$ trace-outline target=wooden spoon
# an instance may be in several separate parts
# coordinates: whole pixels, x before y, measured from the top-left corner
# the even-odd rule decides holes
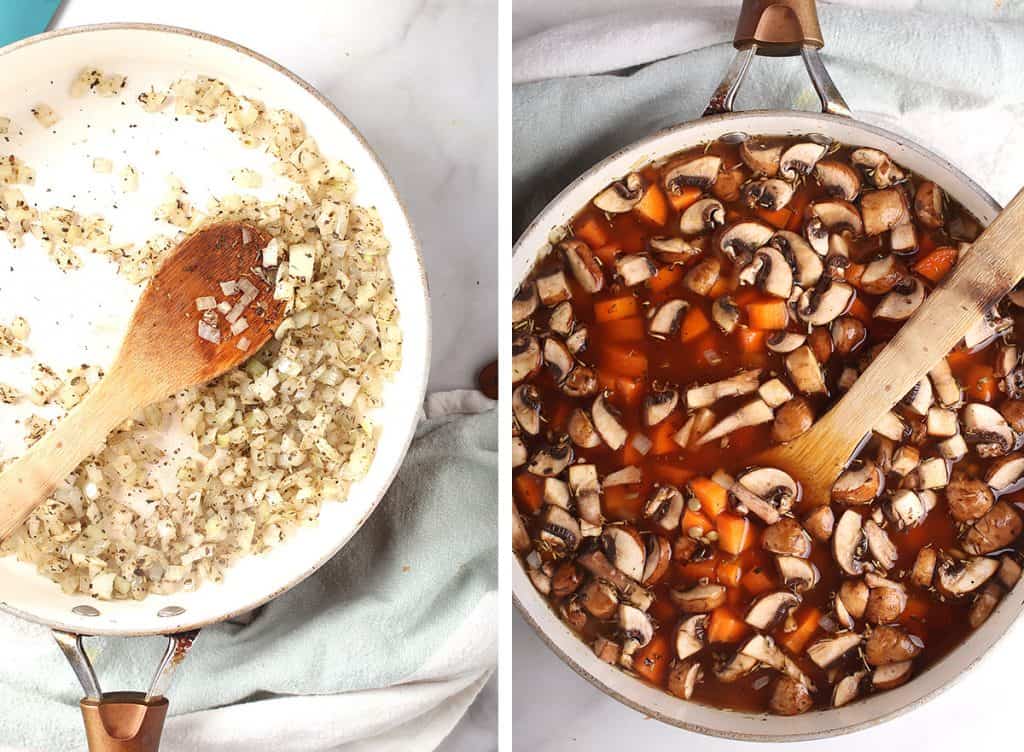
[[[788,443],[771,448],[757,456],[755,464],[779,467],[797,478],[803,486],[803,503],[811,506],[829,503],[833,484],[867,435],[895,405],[951,351],[983,314],[1005,296],[1024,276],[1024,242],[1020,239],[1024,222],[1024,193],[1023,189],[975,241],[940,286],[936,288],[854,383],[844,397],[805,433]]]
[[[140,297],[118,354],[106,375],[61,422],[0,474],[0,541],[12,533],[73,469],[102,445],[109,432],[142,409],[183,389],[210,381],[238,365],[260,349],[274,333],[283,318],[285,304],[273,298],[275,270],[262,268],[262,251],[271,239],[263,230],[240,222],[229,222],[206,227],[189,236],[168,256]],[[218,313],[219,344],[199,337],[198,330],[202,314],[197,309],[196,298],[211,296],[235,305],[244,293],[227,296],[221,291],[220,282],[249,280],[258,292],[242,313],[249,327],[233,336],[225,316]]]

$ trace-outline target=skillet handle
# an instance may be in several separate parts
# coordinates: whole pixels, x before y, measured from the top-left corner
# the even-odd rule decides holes
[[[158,752],[162,732],[168,709],[168,701],[165,695],[175,671],[184,659],[198,634],[198,629],[168,636],[168,646],[147,692],[102,692],[91,663],[84,649],[82,635],[54,630],[53,635],[79,680],[86,695],[80,704],[88,745],[89,752]]]
[[[704,116],[732,113],[734,101],[754,55],[775,56],[801,56],[821,103],[822,112],[851,117],[850,109],[836,87],[817,52],[825,45],[817,15],[815,0],[744,0],[733,41],[737,52],[722,81],[716,89],[704,112]]]

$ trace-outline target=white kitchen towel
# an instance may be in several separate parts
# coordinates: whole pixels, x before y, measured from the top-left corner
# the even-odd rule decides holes
[[[661,128],[699,117],[733,56],[731,41],[740,1],[592,0],[516,0],[514,17],[513,180],[514,221],[516,234],[573,178],[613,151]],[[823,61],[857,117],[908,136],[952,161],[1000,201],[1005,203],[1024,183],[1024,0],[850,0],[839,3],[818,3],[825,43]],[[737,104],[738,109],[779,108],[817,109],[818,102],[800,60],[758,57],[752,65]]]
[[[248,624],[221,624],[203,630],[170,691],[172,716],[167,721],[162,750],[168,752],[273,750],[277,752],[415,752],[433,750],[453,728],[495,669],[497,650],[497,420],[493,402],[469,391],[429,397],[430,417],[422,423],[395,482],[374,514],[343,550],[312,577],[259,610]],[[0,751],[63,752],[85,748],[78,703],[82,692],[47,629],[0,613]],[[86,643],[103,687],[108,689],[145,688],[163,647],[160,640],[90,638]]]

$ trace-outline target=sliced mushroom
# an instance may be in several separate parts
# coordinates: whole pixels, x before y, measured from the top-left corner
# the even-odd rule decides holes
[[[540,520],[540,541],[546,545],[553,551],[561,553],[575,551],[580,541],[580,529],[578,521],[567,511],[559,506],[547,505],[542,512]]]
[[[768,525],[773,524],[779,520],[782,514],[786,514],[798,500],[798,486],[791,476],[779,469],[770,467],[763,467],[747,471],[738,476],[729,489],[730,493],[753,513]]]
[[[649,242],[650,249],[663,261],[670,263],[680,263],[685,262],[694,257],[699,256],[702,252],[700,248],[691,244],[679,237],[652,237]]]
[[[567,336],[565,343],[567,347],[573,354],[578,354],[586,348],[588,331],[586,327],[581,327],[574,330],[571,334]]]
[[[888,154],[876,149],[863,147],[855,150],[850,154],[850,161],[865,172],[865,174],[876,188],[886,188],[905,179],[905,173],[894,164]]]
[[[798,715],[810,709],[813,705],[813,700],[809,688],[803,683],[798,680],[788,676],[781,676],[775,681],[769,701],[769,708],[773,713],[784,716]]]
[[[525,464],[528,459],[528,449],[520,436],[513,436],[512,443],[512,465],[513,469],[517,468]]]
[[[967,471],[960,469],[955,469],[951,479],[946,488],[946,499],[950,515],[958,522],[966,522],[980,518],[991,509],[995,502],[994,494],[988,485],[980,480],[970,476]]]
[[[701,651],[704,647],[704,643],[693,634],[685,629],[680,625],[676,631],[675,648],[678,659],[683,661]]]
[[[919,415],[927,415],[932,408],[934,397],[934,393],[930,379],[923,377],[903,398],[900,403],[905,405]]]
[[[543,363],[542,353],[540,343],[537,337],[532,335],[519,335],[513,339],[512,348],[512,383],[516,384],[536,374],[540,369]]]
[[[692,696],[696,686],[703,677],[703,666],[698,660],[675,663],[670,670],[666,687],[670,693],[682,699],[689,700]]]
[[[910,317],[922,304],[925,296],[925,290],[923,285],[917,278],[909,277],[898,284],[888,293],[884,296],[875,308],[872,315],[877,318],[893,321],[903,321]]]
[[[803,525],[810,535],[818,542],[827,542],[831,537],[834,529],[835,521],[834,512],[830,506],[825,505],[818,507],[807,514],[803,519]]]
[[[516,325],[528,319],[535,311],[540,303],[535,284],[531,281],[527,281],[518,289],[514,297],[512,307],[512,324]]]
[[[569,374],[573,370],[574,360],[566,345],[554,336],[544,337],[543,348],[543,358],[556,384],[560,384]]]
[[[1000,457],[1011,451],[1014,447],[1016,436],[1001,414],[993,408],[980,403],[970,403],[964,407],[961,413],[961,419],[963,426],[963,436],[969,445],[974,445],[975,451],[982,457]]]
[[[771,333],[766,340],[766,347],[773,352],[785,354],[795,350],[805,343],[807,336],[804,334],[779,330]]]
[[[806,395],[823,394],[827,392],[822,370],[811,349],[806,344],[787,354],[785,361],[786,368],[792,382],[799,391]]]
[[[855,200],[860,191],[861,184],[860,177],[856,170],[843,162],[832,160],[824,160],[817,163],[814,171],[815,177],[826,193],[835,198],[848,201]]]
[[[792,198],[794,191],[792,184],[777,178],[765,178],[751,181],[744,186],[743,192],[746,202],[752,207],[759,207],[771,211],[779,210],[785,207]]]
[[[591,413],[594,426],[600,436],[611,449],[616,451],[624,446],[629,434],[619,421],[618,413],[607,403],[602,393],[595,400],[591,409]]]
[[[531,542],[528,532],[520,514],[513,504],[512,513],[512,539],[513,549],[516,553],[523,554],[527,553],[531,548]]]
[[[568,484],[557,478],[549,477],[545,479],[543,491],[543,498],[546,503],[559,506],[566,510],[570,510],[570,494]]]
[[[830,239],[830,233],[823,220],[817,216],[811,216],[804,226],[804,234],[808,243],[819,256],[824,256],[829,253]]]
[[[964,334],[964,346],[969,350],[975,350],[989,343],[996,338],[1010,331],[1015,326],[1012,318],[1001,316],[996,308],[991,308]]]
[[[982,556],[975,556],[967,560],[947,559],[938,564],[935,583],[940,592],[948,597],[954,598],[963,596],[979,588],[995,574],[999,565],[997,560]]]
[[[1014,431],[1018,433],[1024,433],[1024,400],[1018,399],[1009,399],[1002,403],[999,408],[1000,412]]]
[[[806,651],[807,656],[820,668],[825,669],[848,652],[861,644],[862,639],[861,635],[853,632],[841,632],[832,637],[820,640],[809,646]]]
[[[794,280],[797,285],[806,288],[813,286],[820,278],[824,269],[821,258],[806,240],[798,234],[787,231],[777,231],[770,240],[770,244],[779,250],[784,256],[794,271]]]
[[[865,619],[870,623],[878,625],[895,622],[906,608],[907,598],[905,590],[901,587],[871,587],[865,613]]]
[[[566,440],[554,445],[543,447],[535,452],[526,468],[530,473],[544,477],[553,477],[562,473],[572,460],[573,456],[573,451],[570,445]]]
[[[734,330],[739,321],[740,315],[740,311],[734,299],[731,296],[725,295],[717,297],[712,305],[712,319],[722,332],[728,334]]]
[[[600,541],[603,550],[609,562],[618,570],[631,579],[638,582],[642,580],[644,572],[646,557],[646,550],[640,537],[634,530],[618,525],[611,525],[606,527],[601,536]]]
[[[802,142],[789,147],[781,155],[779,165],[779,175],[789,180],[793,180],[800,176],[810,174],[819,160],[825,155],[828,146],[813,142]]]
[[[719,241],[719,245],[724,255],[732,260],[749,257],[771,240],[775,232],[771,227],[760,222],[749,220],[742,220],[731,225],[723,230]]]
[[[758,386],[758,394],[770,407],[775,408],[780,406],[788,402],[794,398],[793,394],[783,381],[777,378],[773,378]]]
[[[937,447],[942,457],[951,462],[957,462],[967,455],[968,448],[966,443],[961,435],[958,434],[940,442]]]
[[[847,504],[868,504],[878,496],[882,487],[882,474],[876,465],[869,459],[857,460],[845,471],[841,474],[832,487],[832,499]]]
[[[885,530],[873,520],[869,519],[864,522],[863,530],[867,543],[869,553],[873,559],[882,569],[889,570],[895,566],[898,558],[898,552]]]
[[[863,546],[862,517],[853,510],[846,510],[837,522],[832,539],[834,558],[842,570],[848,574],[855,576],[861,574],[864,567],[860,557]]]
[[[719,278],[721,270],[721,263],[716,257],[709,257],[694,265],[686,274],[683,279],[683,285],[698,295],[706,296],[711,292]]]
[[[906,222],[909,216],[907,203],[903,191],[897,188],[888,188],[873,191],[863,194],[860,199],[861,213],[863,221],[865,234],[872,236],[878,235]]]
[[[816,585],[820,577],[820,573],[815,565],[803,558],[791,556],[776,556],[776,563],[783,584],[798,593],[809,591]]]
[[[589,415],[583,409],[577,408],[570,415],[567,427],[568,435],[574,444],[582,448],[593,448],[599,446],[602,441]]]
[[[868,600],[870,596],[870,590],[863,580],[847,580],[842,583],[837,593],[837,603],[841,603],[846,612],[854,619],[862,619],[866,611]]]
[[[668,540],[661,536],[647,533],[644,537],[646,558],[642,581],[645,586],[651,586],[656,584],[665,576],[671,563],[672,547]]]
[[[697,235],[714,229],[724,224],[726,212],[723,205],[719,200],[712,198],[705,198],[697,201],[689,206],[682,214],[679,227],[682,234],[688,236]]]
[[[575,320],[573,308],[570,301],[563,301],[554,308],[549,316],[548,325],[551,330],[562,337],[568,337],[573,331]]]
[[[949,480],[947,461],[941,457],[932,457],[921,461],[911,474],[906,477],[903,483],[903,487],[922,490],[941,488],[946,486]]]
[[[522,384],[512,391],[512,406],[513,414],[520,429],[531,436],[539,433],[541,424],[541,417],[540,413],[541,407],[540,397],[535,386],[531,384]]]
[[[536,286],[541,302],[548,307],[552,307],[565,300],[571,299],[572,295],[571,291],[563,271],[559,269],[544,276],[536,278]]]
[[[572,273],[579,284],[587,292],[593,294],[603,289],[605,280],[601,265],[589,247],[583,242],[576,240],[569,240],[561,243],[560,247]]]
[[[904,530],[914,526],[921,522],[927,514],[925,507],[920,495],[909,489],[901,489],[893,493],[884,507],[885,513],[898,529]]]
[[[968,554],[987,554],[1007,547],[1019,536],[1024,525],[1019,512],[1010,504],[1005,501],[999,501],[969,529],[964,539],[963,548]]]
[[[936,551],[928,545],[919,550],[910,573],[910,580],[912,584],[923,589],[931,588],[938,559]]]
[[[877,434],[893,441],[902,441],[907,430],[906,424],[901,416],[891,411],[884,415],[882,419],[873,427],[873,431]]]
[[[721,399],[749,394],[756,391],[759,385],[760,369],[744,370],[729,378],[716,382],[688,389],[686,395],[686,404],[689,410],[709,406]]]
[[[581,398],[595,395],[599,388],[599,384],[596,371],[586,366],[576,365],[560,385],[561,390],[570,397]]]
[[[646,188],[643,178],[637,173],[630,173],[624,178],[611,184],[593,199],[594,205],[603,211],[610,213],[622,213],[632,210],[643,198]]]
[[[687,448],[705,434],[717,421],[716,415],[709,408],[701,408],[696,411],[672,437],[679,446]]]
[[[787,614],[799,605],[801,598],[787,590],[783,590],[766,594],[755,599],[747,613],[745,621],[756,629],[763,631],[768,631],[785,618]]]
[[[943,358],[929,373],[929,377],[932,382],[938,402],[944,407],[954,407],[959,405],[961,401],[961,390],[952,373],[947,361]]]
[[[617,274],[623,281],[626,286],[632,286],[642,283],[657,273],[657,267],[647,254],[627,254],[618,257],[615,262]]]
[[[541,569],[531,568],[526,572],[533,586],[543,595],[547,596],[551,594],[551,578],[547,573]]]
[[[1013,589],[1020,579],[1022,572],[1022,568],[1020,564],[1011,554],[1003,554],[1000,558],[1000,565],[996,575],[1004,588],[1009,591]]]
[[[714,674],[717,680],[723,683],[732,683],[753,671],[759,665],[759,661],[755,658],[745,655],[741,652],[737,652],[727,661],[716,662],[714,669]]]
[[[763,547],[772,553],[803,558],[807,558],[811,552],[811,538],[798,521],[789,517],[785,517],[767,527],[763,533],[762,542]]]
[[[721,438],[739,429],[773,421],[774,411],[761,399],[759,398],[745,404],[733,413],[725,417],[698,439],[695,445],[699,446]]]
[[[863,291],[873,295],[882,295],[889,292],[908,277],[908,271],[902,261],[899,260],[895,254],[888,254],[872,261],[866,265],[857,283]]]
[[[594,617],[603,620],[612,618],[618,613],[619,600],[617,591],[611,584],[603,580],[593,579],[581,591],[579,599],[581,606]]]
[[[618,609],[618,617],[620,630],[625,638],[624,652],[631,652],[628,647],[631,643],[633,648],[646,646],[654,636],[654,628],[650,618],[645,612],[633,606],[621,604]]]
[[[622,468],[605,476],[603,484],[606,488],[618,485],[633,485],[641,482],[643,478],[643,474],[639,467],[631,465]]]
[[[823,227],[830,232],[848,232],[855,236],[861,236],[864,230],[863,221],[859,211],[855,205],[847,201],[834,200],[815,203],[811,207],[812,217],[817,218]],[[813,237],[808,237],[808,242],[823,256],[826,251],[819,249],[820,239]]]
[[[1024,475],[1024,453],[1012,453],[996,460],[988,467],[985,477],[986,483],[996,492],[1007,492],[1019,483]]]
[[[923,649],[923,643],[917,636],[909,634],[902,629],[897,627],[881,625],[874,628],[866,641],[864,651],[865,659],[870,666],[882,666],[903,661],[910,660],[918,655]]]
[[[748,139],[740,144],[739,151],[740,158],[748,167],[756,173],[768,176],[774,176],[779,170],[783,148],[782,144],[774,144],[756,139]]]
[[[971,606],[968,616],[968,622],[972,629],[977,629],[986,621],[1000,601],[1003,593],[1002,588],[994,582],[990,582],[985,587],[975,598]]]
[[[685,503],[682,493],[675,486],[662,486],[656,490],[644,506],[644,516],[651,520],[661,528],[668,532],[676,530],[679,526]]]
[[[832,707],[837,708],[842,707],[857,699],[859,695],[861,683],[868,672],[861,670],[845,676],[837,682],[834,688],[832,696]]]
[[[600,660],[611,665],[618,664],[621,654],[621,646],[617,643],[602,636],[598,636],[592,646],[595,654]]]
[[[924,226],[931,229],[937,229],[943,226],[945,219],[945,201],[943,191],[933,182],[924,180],[918,188],[915,197],[914,209],[919,222]]]
[[[910,221],[892,228],[889,238],[889,243],[891,250],[895,253],[903,255],[914,252],[917,248],[917,235],[915,226]]]
[[[669,192],[678,194],[684,187],[691,186],[706,190],[715,183],[721,167],[721,158],[714,155],[708,154],[696,158],[670,164],[666,169],[664,180],[664,185]]]
[[[647,426],[654,426],[666,419],[675,409],[679,403],[679,393],[674,389],[668,388],[662,389],[652,388],[643,401],[644,414],[644,421]]]
[[[678,332],[689,304],[685,300],[675,299],[666,302],[659,306],[650,318],[648,329],[651,334],[658,337],[666,337],[674,335]]]
[[[756,285],[761,291],[773,296],[786,299],[790,298],[793,288],[793,270],[783,255],[776,247],[766,246],[758,251],[751,260],[741,271],[739,275],[739,281],[744,284]]]
[[[726,587],[716,584],[708,584],[704,585],[698,585],[687,590],[673,589],[669,591],[671,599],[682,612],[690,614],[697,613],[707,613],[722,605],[726,598]]]
[[[875,668],[871,675],[872,686],[878,689],[887,690],[894,688],[903,684],[911,677],[913,664],[913,660],[906,660],[884,665]]]

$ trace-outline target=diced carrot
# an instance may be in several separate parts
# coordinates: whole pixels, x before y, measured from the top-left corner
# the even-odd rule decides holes
[[[594,255],[598,257],[604,266],[609,269],[614,268],[616,255],[622,251],[621,247],[617,243],[612,243],[597,247],[593,251]]]
[[[599,323],[603,323],[638,316],[639,308],[636,298],[630,294],[594,302],[594,318]]]
[[[654,479],[678,486],[681,486],[693,477],[694,471],[685,468],[671,462],[662,462],[651,463],[646,466],[649,471]]]
[[[855,286],[859,287],[860,280],[866,268],[865,265],[852,262],[846,267],[844,274],[846,281]]]
[[[695,583],[700,580],[705,579],[711,580],[715,577],[718,563],[717,559],[713,557],[695,562],[689,562],[678,567],[679,575],[688,583]]]
[[[640,202],[634,207],[634,211],[647,221],[658,226],[664,225],[668,217],[668,207],[664,193],[657,185],[652,184],[647,189]]]
[[[699,365],[708,366],[715,366],[720,364],[723,359],[723,354],[722,350],[723,340],[721,336],[715,331],[709,331],[691,345],[694,351],[694,362]]]
[[[796,192],[791,199],[787,207],[793,213],[785,228],[786,229],[793,232],[799,232],[802,224],[806,208],[810,202],[812,194],[810,186]]]
[[[998,394],[998,383],[992,367],[984,364],[974,364],[969,367],[965,381],[968,394],[976,400],[987,403],[993,401]]]
[[[925,233],[917,232],[917,252],[919,258],[924,258],[937,248],[936,242],[930,233]]]
[[[513,483],[515,499],[520,510],[529,514],[536,514],[543,505],[543,479],[528,472],[521,472],[515,476]]]
[[[726,277],[720,276],[712,287],[707,296],[713,299],[729,292],[730,282]]]
[[[720,606],[712,611],[707,630],[707,638],[710,643],[729,643],[736,642],[743,638],[747,632],[748,628],[745,622],[728,606]]]
[[[644,339],[645,328],[643,319],[637,316],[609,321],[600,325],[599,330],[603,341],[612,342],[636,341]]]
[[[764,330],[773,330],[784,329],[788,322],[788,311],[786,301],[781,299],[765,300],[748,303],[745,307],[749,328]]]
[[[758,207],[755,212],[759,217],[768,223],[779,229],[785,229],[793,218],[794,214],[788,207],[773,211]]]
[[[680,339],[682,343],[688,343],[695,340],[702,335],[710,330],[711,323],[704,311],[698,306],[691,306],[688,310],[682,323],[680,334]]]
[[[758,353],[764,351],[767,337],[767,331],[741,326],[737,328],[735,335],[740,351],[744,353]]]
[[[642,678],[656,685],[662,685],[667,675],[673,652],[672,648],[667,638],[660,632],[655,634],[648,644],[638,650],[633,657],[633,669]]]
[[[679,430],[681,413],[676,412],[650,429],[648,435],[652,443],[649,455],[658,456],[681,452],[681,448],[672,437]]]
[[[596,370],[598,385],[604,390],[614,391],[619,377],[617,375],[599,367]]]
[[[709,518],[716,520],[728,507],[728,491],[716,482],[706,477],[694,477],[689,482],[689,486],[694,495],[700,503],[703,511]]]
[[[695,528],[701,530],[700,535],[702,536],[709,532],[714,528],[714,524],[702,513],[691,510],[687,508],[682,519],[681,525],[681,529],[684,534],[689,534],[690,530]]]
[[[717,580],[721,584],[731,588],[738,588],[743,572],[742,567],[738,561],[732,560],[723,560],[718,566],[716,570]]]
[[[945,246],[937,248],[915,262],[912,268],[914,272],[928,279],[933,283],[937,283],[943,279],[953,267],[957,260],[958,252],[957,248]]]
[[[747,598],[741,588],[727,588],[726,593],[726,603],[730,606],[738,608],[743,605],[746,598]]]
[[[635,445],[634,439],[641,434],[633,433],[629,435],[625,444],[622,448],[622,461],[624,465],[638,465],[643,462],[645,455],[638,450]]]
[[[734,292],[732,297],[738,306],[742,307],[752,302],[767,299],[755,287],[749,286],[743,286]]]
[[[702,193],[700,188],[693,186],[685,186],[677,193],[673,191],[668,193],[668,200],[677,212],[681,212],[697,201],[700,197]]]
[[[864,301],[861,297],[857,296],[854,300],[849,309],[848,314],[858,319],[863,323],[868,324],[872,321],[872,310]]]
[[[625,406],[635,406],[640,404],[643,394],[643,378],[638,378],[616,377],[613,384],[610,388],[614,391],[618,403]]]
[[[646,375],[648,362],[646,354],[636,347],[626,344],[619,345],[611,344],[601,348],[599,359],[602,367],[620,376],[639,377]]]
[[[644,503],[644,499],[637,486],[626,486],[611,486],[604,489],[602,495],[604,513],[607,518],[614,521],[629,521],[637,519],[640,515]]]
[[[777,631],[777,642],[794,655],[802,653],[808,642],[817,630],[822,614],[817,608],[808,607],[797,610],[794,615],[797,625],[795,630],[788,632]]]
[[[754,535],[749,520],[745,517],[728,512],[722,512],[716,517],[715,522],[718,535],[718,545],[725,552],[734,555],[738,555],[751,546],[754,540]]]
[[[756,566],[748,570],[741,578],[741,586],[750,594],[755,596],[776,588],[776,584],[774,580],[770,575],[766,567],[760,566]]]
[[[575,236],[583,240],[592,248],[598,248],[607,244],[609,239],[609,234],[606,222],[596,216],[592,215],[587,217],[581,222],[573,228]]]
[[[665,290],[682,279],[685,273],[685,269],[682,265],[676,264],[661,267],[657,273],[646,281],[650,291],[657,293]]]

